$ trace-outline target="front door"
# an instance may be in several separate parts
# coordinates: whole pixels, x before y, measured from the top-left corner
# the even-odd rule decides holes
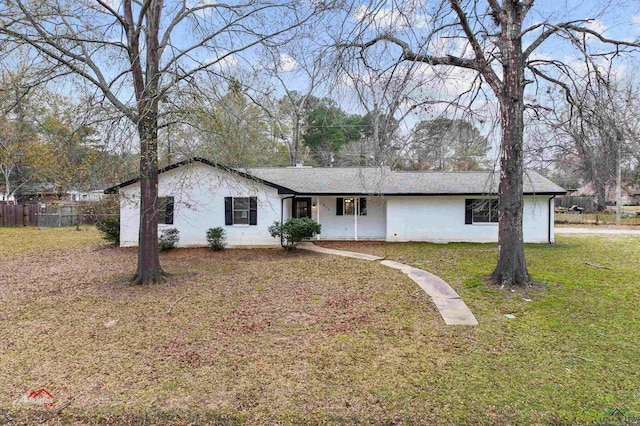
[[[311,214],[312,210],[311,205],[311,198],[294,198],[292,206],[292,218],[299,218],[306,217],[311,218]]]

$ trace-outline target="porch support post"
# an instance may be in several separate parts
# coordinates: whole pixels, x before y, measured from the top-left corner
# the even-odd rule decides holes
[[[354,233],[355,241],[358,241],[358,225],[359,205],[359,199],[358,197],[354,197],[354,205],[355,209],[354,214]]]
[[[319,225],[320,223],[320,198],[321,197],[317,196],[316,209],[316,218]],[[317,234],[316,239],[319,240],[320,240],[320,234]]]

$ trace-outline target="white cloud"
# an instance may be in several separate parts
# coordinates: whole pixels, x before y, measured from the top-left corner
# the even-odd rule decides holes
[[[379,29],[388,30],[408,28],[412,28],[417,29],[426,28],[431,20],[430,16],[425,14],[421,14],[416,11],[414,7],[409,7],[406,11],[399,8],[379,8],[374,10],[369,7],[364,5],[359,5],[355,10],[352,15],[355,20],[364,23],[368,25],[372,25]]]
[[[531,60],[549,61],[552,59],[552,55],[544,51],[536,51],[532,52],[529,58]]]
[[[631,18],[631,23],[634,24],[640,24],[640,15],[632,15]]]
[[[289,72],[294,70],[297,66],[298,65],[296,60],[288,54],[282,53],[279,57],[279,62],[278,67],[280,71],[285,72]]]
[[[601,34],[605,32],[608,28],[602,21],[598,19],[593,19],[595,20],[591,20],[585,24],[586,28],[597,32]]]
[[[597,19],[593,19],[595,20],[591,20],[584,25],[584,27],[588,29],[596,32],[600,34],[604,34],[605,31],[607,31],[608,27],[601,21]],[[586,39],[590,41],[596,40],[598,38],[595,36],[590,34],[586,34]]]
[[[225,50],[218,50],[215,56],[210,56],[207,58],[207,62],[212,63],[215,68],[222,70],[228,70],[231,68],[239,68],[239,60],[236,54],[229,54],[229,52]]]

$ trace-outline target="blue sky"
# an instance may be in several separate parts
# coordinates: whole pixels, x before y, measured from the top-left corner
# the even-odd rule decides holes
[[[536,0],[534,7],[528,17],[528,23],[532,24],[549,19],[554,22],[563,22],[568,20],[590,18],[594,19],[588,26],[601,31],[610,38],[635,39],[640,36],[640,2],[636,0],[631,1],[561,0]],[[419,80],[414,89],[414,99],[445,96],[447,90],[451,93],[458,91],[473,77],[474,73],[455,71],[447,81],[438,80],[421,88]],[[398,35],[418,38],[428,31],[431,7],[441,2],[428,0],[391,1],[399,7],[416,6],[410,20],[415,29],[413,33],[399,29]],[[577,57],[574,49],[569,49],[567,43],[550,39],[537,51],[537,55],[569,61]],[[246,67],[257,62],[259,57],[257,50],[250,50],[227,57],[218,68],[232,73],[236,67]],[[346,20],[346,28],[356,25],[358,19],[363,20],[362,11],[375,5],[383,12],[390,6],[382,2],[373,0],[354,3],[351,14]],[[311,29],[316,42],[329,41],[328,32],[336,29],[345,17],[334,15],[332,19],[316,25]],[[343,84],[340,90],[332,93],[344,108],[352,112],[364,113],[364,109],[359,107],[354,95],[347,85]],[[286,80],[291,88],[304,89],[306,82],[300,74],[295,72],[295,65],[290,56],[286,56]],[[202,50],[193,56],[199,60],[205,59],[208,55],[212,57],[229,51],[228,38],[224,41],[211,47],[215,50]],[[194,29],[185,25],[175,33],[173,40],[177,47],[187,45],[185,41]],[[628,61],[620,61],[620,72],[630,76],[634,75],[634,65],[631,61],[638,59],[637,55]],[[113,58],[103,57],[102,62],[107,74],[116,75]],[[385,24],[390,18],[383,13],[375,16],[376,24],[384,30],[391,30]],[[417,78],[428,78],[430,70],[425,66],[418,70]],[[123,98],[129,102],[132,98],[130,90],[125,85],[122,90]],[[430,117],[427,113],[420,115],[412,115],[414,121]],[[115,31],[111,35],[115,41],[119,39],[120,33]],[[120,0],[109,0],[115,8],[120,4]],[[167,11],[174,2],[166,0]],[[601,44],[593,41],[592,46],[596,48]],[[283,17],[273,15],[274,22]],[[185,60],[184,65],[196,64]],[[305,54],[305,49],[301,48],[298,53]],[[281,96],[282,92],[275,91],[276,96]],[[439,112],[436,107],[430,114]],[[191,0],[195,5],[198,0]],[[247,84],[254,83],[248,79]],[[212,0],[202,0],[208,3]],[[338,78],[338,82],[345,82]],[[89,2],[94,0],[83,0]]]

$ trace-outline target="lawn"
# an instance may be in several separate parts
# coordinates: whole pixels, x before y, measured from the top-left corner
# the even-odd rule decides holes
[[[487,288],[482,281],[496,261],[495,244],[331,244],[410,263],[440,275],[458,291],[479,320],[479,327],[446,326],[427,297],[403,274],[378,264],[305,252],[289,254],[276,249],[232,250],[181,249],[162,254],[162,264],[173,275],[166,284],[136,288],[125,283],[135,266],[136,250],[107,247],[93,231],[21,229],[0,229],[0,304],[0,423],[95,424],[356,424],[592,424],[614,407],[640,413],[640,321],[637,259],[640,255],[640,237],[563,235],[556,245],[527,245],[529,267],[539,286],[525,293]],[[53,408],[15,403],[22,395],[44,387],[55,396]]]

